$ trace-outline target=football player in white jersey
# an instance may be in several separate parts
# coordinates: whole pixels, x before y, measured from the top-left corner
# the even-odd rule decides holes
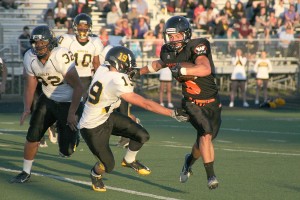
[[[116,46],[109,50],[105,58],[105,66],[100,66],[96,72],[89,88],[88,100],[85,103],[83,114],[78,125],[82,136],[91,151],[99,160],[91,170],[91,177],[93,190],[102,192],[106,191],[105,185],[102,181],[102,175],[106,172],[108,173],[112,171],[115,165],[114,157],[109,145],[109,140],[111,133],[131,139],[125,156],[121,164],[124,167],[128,167],[134,169],[138,174],[147,175],[151,172],[149,168],[136,160],[136,156],[139,150],[149,139],[149,134],[145,128],[138,124],[129,117],[114,110],[120,106],[121,98],[130,103],[156,113],[172,117],[180,121],[187,121],[188,119],[183,111],[179,109],[173,110],[164,107],[153,101],[146,99],[139,95],[133,92],[134,87],[129,76],[127,74],[131,72],[136,65],[134,54],[128,48],[121,46]]]
[[[48,26],[38,26],[32,30],[30,41],[31,45],[31,50],[27,51],[24,57],[24,73],[25,77],[24,106],[24,111],[21,116],[20,123],[22,125],[27,116],[31,113],[30,109],[32,104],[33,98],[38,82],[42,82],[42,89],[43,93],[39,98],[36,107],[33,111],[30,121],[30,125],[27,133],[24,151],[23,171],[11,180],[12,183],[22,183],[27,182],[30,178],[32,165],[39,146],[39,142],[47,130],[56,120],[59,134],[58,145],[59,143],[59,153],[61,156],[68,157],[74,152],[78,144],[77,135],[77,127],[78,119],[81,114],[80,109],[80,102],[82,97],[83,89],[82,85],[75,67],[74,58],[73,54],[66,48],[57,47],[57,41],[53,34],[50,30]]]
[[[84,87],[84,90],[87,91],[91,81],[94,72],[100,65],[100,60],[99,56],[102,50],[103,50],[103,46],[101,41],[99,37],[90,37],[92,28],[92,20],[89,15],[85,14],[86,13],[82,13],[75,16],[73,24],[73,28],[75,35],[71,34],[65,34],[59,37],[58,44],[60,47],[64,47],[70,50],[73,54],[75,59],[75,63],[77,71]],[[84,94],[84,100],[86,99],[87,93],[86,91]]]

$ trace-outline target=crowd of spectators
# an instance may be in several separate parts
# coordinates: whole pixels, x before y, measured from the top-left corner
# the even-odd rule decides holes
[[[300,0],[260,0],[238,1],[234,1],[227,0],[223,7],[210,0],[161,0],[157,2],[163,3],[170,14],[183,14],[189,19],[194,29],[201,30],[201,34],[209,35],[213,39],[243,39],[246,41],[239,43],[231,40],[216,43],[219,50],[225,54],[235,55],[236,49],[241,48],[249,60],[255,56],[256,52],[265,50],[269,52],[271,56],[280,51],[281,56],[294,56],[294,39],[299,37],[298,30],[300,27]],[[82,13],[90,14],[92,10],[91,4],[96,7],[99,12],[103,13],[105,26],[109,31],[109,35],[124,37],[128,39],[147,39],[146,43],[140,42],[140,50],[147,52],[148,57],[157,54],[155,45],[149,45],[156,43],[159,36],[162,33],[165,20],[161,19],[157,25],[153,27],[149,26],[153,16],[149,12],[147,0],[57,0],[56,5],[45,12],[44,21],[50,28],[68,28],[72,26],[72,20],[77,14]],[[271,41],[275,38],[280,40],[275,44]],[[262,43],[254,39],[265,39]],[[3,3],[8,0],[2,0]]]

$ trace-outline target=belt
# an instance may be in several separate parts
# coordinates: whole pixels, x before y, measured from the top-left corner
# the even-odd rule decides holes
[[[216,99],[215,98],[203,100],[199,99],[194,99],[190,97],[188,97],[188,100],[194,103],[199,106],[205,106],[207,104],[214,102]]]

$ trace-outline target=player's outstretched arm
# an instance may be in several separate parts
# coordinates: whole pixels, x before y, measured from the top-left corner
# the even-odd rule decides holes
[[[155,113],[171,117],[181,122],[182,121],[188,121],[189,118],[187,114],[181,109],[176,109],[174,110],[166,108],[155,102],[151,100],[145,98],[133,92],[131,93],[126,93],[122,95],[121,94],[121,98],[128,102],[132,104],[140,107]]]

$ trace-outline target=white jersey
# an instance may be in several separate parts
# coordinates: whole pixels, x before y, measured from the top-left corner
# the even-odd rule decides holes
[[[134,88],[133,83],[129,79],[127,74],[116,72],[109,71],[108,67],[100,66],[97,70],[94,76],[89,89],[89,94],[88,99],[85,104],[83,113],[79,123],[79,129],[86,128],[90,129],[96,127],[104,123],[109,117],[113,110],[119,107],[121,102],[120,95],[127,93],[132,93]]]
[[[88,38],[88,42],[84,44],[79,43],[77,39],[76,40],[76,35],[66,34],[63,35],[59,37],[59,43],[58,41],[59,46],[64,47],[70,50],[73,54],[75,58],[75,63],[77,71],[79,75],[79,77],[89,77],[93,75],[92,71],[94,67],[93,66],[93,60],[94,56],[99,56],[101,52],[103,49],[103,45],[99,37],[90,37]]]
[[[71,68],[75,67],[74,58],[72,54],[69,50],[64,48],[57,47],[52,50],[49,58],[45,64],[43,64],[38,60],[37,56],[33,54],[31,50],[27,51],[24,56],[24,61],[23,61],[26,74],[36,77],[38,81],[42,83],[42,91],[48,98],[58,102],[70,102],[72,98],[73,89],[70,85],[66,83],[64,78],[66,74]]]
[[[269,74],[272,70],[272,65],[269,59],[258,59],[255,64],[254,67],[254,71],[256,74],[256,78],[259,79],[269,79]]]

